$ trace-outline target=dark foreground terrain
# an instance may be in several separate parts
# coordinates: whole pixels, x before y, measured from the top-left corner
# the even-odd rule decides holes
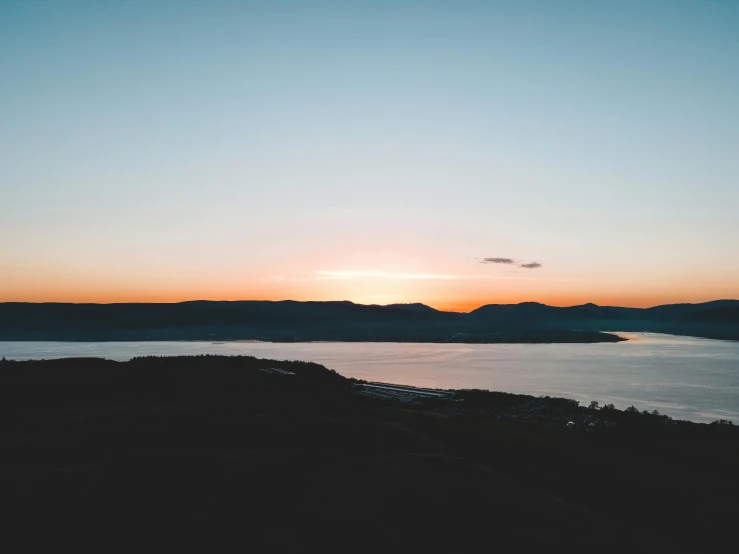
[[[315,364],[234,357],[140,358],[124,363],[93,359],[0,363],[2,539],[17,552],[44,540],[66,550],[108,552],[124,546],[138,551],[281,552],[711,552],[734,542],[739,493],[739,431],[729,424],[698,425],[640,412],[578,407],[572,400],[461,390],[452,398],[403,403],[362,396],[362,385]]]

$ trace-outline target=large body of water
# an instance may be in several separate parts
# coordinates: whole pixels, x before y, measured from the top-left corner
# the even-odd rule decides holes
[[[706,422],[721,418],[739,422],[739,342],[722,341],[646,333],[618,333],[632,340],[620,343],[576,344],[462,344],[317,342],[313,343],[207,342],[0,342],[0,357],[17,360],[89,356],[120,360],[147,355],[193,355],[200,354],[249,355],[265,358],[312,361],[322,364],[348,377],[435,388],[476,388],[500,391],[573,398],[585,403],[595,400],[601,404],[612,403],[621,409],[633,405],[640,409],[658,410],[675,418]]]

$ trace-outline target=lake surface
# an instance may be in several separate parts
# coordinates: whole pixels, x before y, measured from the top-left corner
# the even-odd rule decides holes
[[[633,405],[642,410],[657,410],[674,418],[705,422],[721,418],[739,423],[739,342],[723,341],[648,333],[617,333],[631,341],[618,343],[578,344],[465,344],[317,342],[313,343],[207,342],[0,342],[0,356],[16,360],[89,356],[119,360],[148,355],[194,355],[199,354],[250,355],[263,358],[312,361],[322,364],[348,377],[433,388],[476,388],[500,391],[573,398],[585,403],[595,400],[601,404],[612,403],[621,409]]]

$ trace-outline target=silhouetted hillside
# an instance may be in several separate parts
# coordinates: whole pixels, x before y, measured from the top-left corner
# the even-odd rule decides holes
[[[398,304],[391,304],[384,306],[392,309],[402,309],[419,311],[428,313],[438,311],[433,308],[424,304],[420,303],[409,303],[405,304],[402,303]]]
[[[699,321],[725,323],[739,324],[739,306],[725,306],[692,312],[686,316],[686,319],[690,321]]]
[[[544,328],[534,325],[529,328],[494,328],[488,325],[479,325],[467,314],[439,311],[421,304],[407,304],[384,306],[355,304],[351,302],[239,301],[231,302],[194,301],[174,304],[102,304],[10,303],[0,304],[0,340],[207,340],[250,339],[280,341],[332,340],[347,341],[457,342],[550,341]],[[558,329],[553,331],[557,341],[588,342],[619,340],[614,337],[591,332],[571,334]]]
[[[75,546],[75,551],[148,550],[158,543],[163,551],[334,552],[471,552],[483,549],[523,552],[564,552],[576,551],[669,553],[713,552],[732,539],[737,514],[739,435],[732,425],[699,425],[637,411],[579,406],[574,400],[478,391],[457,391],[456,396],[401,403],[362,397],[360,385],[317,364],[238,357],[139,358],[123,363],[97,359],[0,362],[0,500],[5,544],[13,551],[31,551],[36,538]]]
[[[422,304],[363,305],[350,302],[242,301],[227,302],[197,301],[169,304],[114,304],[0,303],[0,340],[229,340],[308,341],[313,340],[421,342],[596,342],[621,340],[603,331],[650,331],[739,340],[739,300],[724,300],[702,304],[668,305],[645,309],[603,306],[592,304],[568,307],[555,307],[533,302],[506,305],[492,304],[483,306],[469,313],[443,312]]]
[[[721,300],[699,304],[686,304],[664,305],[646,309],[605,306],[590,304],[568,307],[555,307],[531,302],[512,305],[485,305],[468,314],[478,320],[480,326],[489,326],[495,328],[524,328],[538,326],[549,329],[557,328],[570,330],[659,332],[725,339],[739,340],[739,300]]]

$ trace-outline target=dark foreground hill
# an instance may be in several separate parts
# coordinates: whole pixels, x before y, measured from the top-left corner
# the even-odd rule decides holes
[[[170,358],[142,358],[123,363],[92,358],[35,362],[0,362],[1,443],[0,477],[4,543],[34,551],[37,539],[80,550],[110,551],[126,547],[144,551],[285,552],[464,552],[483,551],[554,552],[710,552],[733,541],[739,490],[739,432],[731,425],[698,425],[634,411],[581,408],[571,400],[460,390],[454,398],[402,404],[359,396],[357,384],[317,364],[205,356]],[[292,373],[266,372],[269,367]]]
[[[240,301],[228,302],[198,301],[169,304],[74,304],[52,303],[0,303],[0,340],[70,340],[79,341],[138,340],[186,340],[351,341],[440,342],[492,343],[497,342],[614,342],[622,339],[603,331],[650,331],[739,340],[739,301],[726,300],[700,304],[669,305],[646,309],[597,306],[593,304],[561,308],[530,302],[512,305],[487,305],[468,313],[442,312],[421,304],[363,305],[350,302]]]

